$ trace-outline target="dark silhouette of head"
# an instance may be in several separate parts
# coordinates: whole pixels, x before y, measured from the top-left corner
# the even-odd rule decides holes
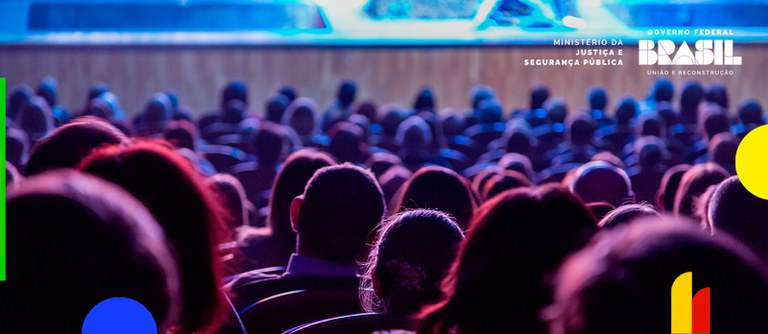
[[[166,94],[161,92],[159,92],[152,95],[145,105],[143,121],[145,127],[158,131],[162,131],[167,125],[167,123],[173,119],[173,111],[170,100]]]
[[[10,93],[8,97],[8,116],[13,120],[15,120],[18,114],[30,101],[34,95],[34,93],[30,87],[26,85],[22,85],[15,88]]]
[[[176,324],[178,312],[181,303],[176,286],[177,270],[161,229],[147,210],[135,199],[118,187],[94,177],[70,171],[55,171],[27,179],[22,187],[10,193],[6,201],[7,208],[8,256],[8,279],[0,289],[0,297],[4,305],[0,317],[5,331],[45,333],[62,332],[79,332],[90,309],[109,297],[125,297],[133,299],[144,305],[154,317],[160,331],[164,332]],[[49,305],[56,308],[56,312],[48,312],[42,319],[39,312],[32,312],[41,305]]]
[[[627,202],[633,202],[634,196],[629,178],[625,172],[621,169],[602,161],[592,161],[578,168],[575,173],[570,187],[571,191],[577,195],[586,203],[599,202],[603,201],[617,207]]]
[[[456,257],[460,244],[464,238],[461,230],[451,217],[439,211],[418,209],[400,213],[382,222],[378,236],[373,244],[361,283],[361,301],[366,311],[406,314],[412,314],[418,312],[422,306],[436,303],[443,298],[441,283],[449,271]]]
[[[413,108],[417,113],[424,111],[432,112],[436,111],[436,105],[435,100],[434,93],[430,87],[425,86],[420,89],[415,99],[413,104]]]
[[[256,152],[257,159],[260,166],[272,166],[276,165],[287,150],[287,144],[282,130],[277,126],[264,125],[255,135],[253,141],[253,146]]]
[[[242,101],[238,100],[230,100],[222,110],[220,119],[222,123],[229,124],[239,124],[246,116],[246,105]]]
[[[716,135],[710,140],[708,150],[710,161],[715,162],[726,170],[731,175],[736,175],[735,162],[736,152],[738,148],[739,144],[738,138],[729,132],[721,132]]]
[[[656,103],[663,102],[671,102],[674,96],[675,89],[674,85],[668,78],[664,77],[660,77],[654,82],[653,93],[653,98]]]
[[[180,287],[183,304],[179,326],[180,332],[215,331],[224,319],[225,302],[221,276],[222,270],[218,247],[224,236],[225,227],[220,215],[222,211],[212,192],[187,160],[164,145],[152,142],[143,142],[128,146],[111,146],[97,149],[80,164],[79,169],[110,181],[124,188],[146,206],[162,227],[173,250],[180,272]]]
[[[739,118],[742,123],[747,124],[757,124],[761,125],[765,123],[763,116],[763,111],[761,106],[757,100],[747,100],[740,105],[738,111]]]
[[[618,207],[611,211],[598,222],[598,226],[603,229],[610,228],[615,228],[620,226],[624,226],[640,218],[649,217],[662,217],[650,204],[627,204]]]
[[[351,106],[356,99],[357,91],[357,85],[354,81],[348,80],[343,80],[339,86],[337,93],[337,100],[341,108],[347,108]]]
[[[341,162],[362,163],[364,158],[363,145],[363,130],[357,125],[347,122],[337,122],[331,129],[328,134],[331,140],[329,148],[329,152],[337,161]]]
[[[760,333],[768,331],[764,316],[768,310],[768,284],[763,266],[736,241],[730,238],[711,238],[692,224],[649,217],[648,221],[639,221],[622,228],[611,229],[597,237],[592,244],[569,258],[559,271],[554,305],[545,311],[545,316],[551,320],[549,334],[604,334],[613,333],[640,334],[669,332],[671,325],[670,289],[680,276],[687,273],[692,276],[694,293],[706,287],[712,308],[710,315],[711,333]]]
[[[666,148],[663,140],[654,136],[646,136],[636,139],[634,146],[634,150],[638,157],[638,163],[641,168],[651,168],[659,166],[664,162],[666,155]]]
[[[235,81],[230,81],[224,88],[221,93],[221,102],[220,107],[225,108],[233,100],[240,100],[246,107],[248,103],[247,94],[247,87],[245,82],[237,80]]]
[[[377,112],[378,106],[374,100],[366,100],[361,102],[360,102],[357,108],[356,113],[360,115],[365,116],[370,122],[375,123],[379,123],[378,110]]]
[[[402,187],[393,207],[391,208],[391,212],[400,212],[410,209],[431,209],[440,211],[450,214],[465,231],[474,212],[474,202],[466,180],[455,172],[446,168],[434,166],[420,168]]]
[[[704,90],[700,83],[695,81],[691,81],[686,83],[681,93],[680,100],[680,122],[684,124],[697,124],[698,117],[697,116],[699,103],[704,99]]]
[[[54,120],[50,108],[45,100],[42,97],[34,96],[29,101],[18,113],[15,121],[17,126],[26,132],[31,142],[36,142],[50,133],[54,128]]]
[[[564,98],[560,97],[554,97],[549,99],[545,102],[544,107],[546,109],[549,122],[553,124],[558,123],[564,123],[567,117],[569,112],[567,104]]]
[[[389,137],[394,137],[401,122],[403,122],[406,118],[405,112],[401,109],[403,108],[393,105],[382,105],[383,115],[384,115],[381,120],[382,134]]]
[[[472,222],[467,238],[461,247],[457,261],[445,282],[446,300],[427,310],[419,326],[419,333],[449,333],[455,330],[460,333],[491,333],[503,328],[512,328],[519,333],[545,333],[544,324],[539,321],[539,310],[552,301],[549,283],[550,277],[564,258],[571,252],[581,247],[588,239],[596,228],[594,218],[581,201],[565,189],[555,185],[546,185],[536,189],[522,188],[506,192],[495,197],[481,206]]]
[[[427,148],[431,145],[433,138],[432,132],[429,126],[425,120],[418,116],[411,116],[402,122],[398,127],[394,142],[401,148],[422,150]]]
[[[728,110],[729,106],[729,99],[727,90],[726,86],[722,83],[714,83],[708,88],[705,97],[706,101],[718,104],[722,109]]]
[[[325,167],[317,171],[309,181],[303,194],[292,201],[291,209],[292,225],[297,234],[297,254],[343,264],[349,264],[365,258],[366,244],[370,239],[371,233],[383,216],[385,207],[382,191],[371,173],[348,163],[335,166]]]
[[[266,120],[275,123],[280,123],[282,120],[285,111],[290,102],[288,98],[282,94],[278,94],[268,99],[265,103],[265,108]]]
[[[295,233],[291,227],[290,209],[292,200],[303,193],[308,182],[315,172],[321,168],[330,166],[335,164],[332,158],[324,153],[308,149],[303,149],[290,154],[282,166],[281,169],[275,178],[271,192],[269,205],[270,211],[268,218],[268,224],[274,237],[291,239],[288,245],[291,249],[295,247]]]
[[[680,164],[670,168],[664,173],[657,195],[657,202],[656,204],[660,211],[668,212],[672,212],[674,208],[675,197],[681,181],[682,177],[692,166],[687,164]]]
[[[568,137],[572,145],[587,145],[591,144],[594,137],[595,129],[596,127],[593,120],[586,114],[581,113],[573,116],[570,120],[568,128]]]
[[[709,186],[718,184],[729,176],[726,170],[714,163],[710,163],[698,164],[689,169],[682,177],[675,196],[674,211],[676,215],[692,217],[694,210],[694,205],[696,198],[703,194]]]
[[[532,185],[529,179],[520,172],[512,170],[505,170],[503,172],[493,175],[486,183],[482,190],[482,198],[487,201],[499,194],[512,189],[529,187]]]
[[[287,98],[287,100],[288,100],[286,104],[288,104],[293,101],[300,96],[299,92],[294,87],[287,85],[285,85],[278,89],[278,94],[279,94]]]
[[[41,173],[45,171],[61,168],[74,168],[94,149],[104,145],[117,144],[125,144],[129,141],[126,136],[116,128],[103,120],[93,117],[81,117],[70,123],[56,129],[47,137],[41,140],[34,146],[25,170],[25,175],[29,176]]]
[[[479,84],[481,85],[476,85],[471,88],[469,94],[469,102],[472,109],[479,109],[480,103],[486,100],[495,98],[495,91],[490,86]]]
[[[244,225],[248,225],[248,206],[246,193],[240,181],[230,174],[216,174],[206,179],[206,184],[212,191],[215,197],[226,214],[222,218],[225,222],[230,232],[232,232],[237,228]],[[234,233],[230,233],[229,241],[234,239]]]
[[[365,165],[367,166],[376,177],[378,179],[389,169],[394,166],[403,166],[402,160],[398,156],[388,152],[378,152],[371,155],[367,160]]]
[[[186,148],[192,151],[196,151],[197,145],[197,141],[199,140],[199,136],[197,129],[193,123],[187,120],[178,120],[176,121],[171,121],[167,127],[164,130],[163,134],[164,138],[178,148]]]
[[[6,128],[6,161],[12,163],[15,167],[20,169],[27,163],[30,145],[28,136],[24,131],[13,127]]]
[[[543,107],[544,102],[548,99],[550,95],[549,89],[546,85],[538,84],[540,85],[535,85],[531,88],[530,101],[530,110],[538,109]]]
[[[717,238],[724,232],[740,240],[750,248],[765,261],[768,261],[768,246],[765,241],[768,240],[768,225],[765,214],[768,209],[768,201],[755,196],[746,189],[737,176],[732,176],[718,185],[710,200],[708,216],[709,220],[712,225],[712,233]]]
[[[598,86],[594,86],[589,89],[588,95],[588,103],[591,110],[598,110],[605,111],[608,103],[608,97],[607,93],[604,88]]]
[[[290,104],[283,115],[282,124],[289,126],[296,131],[297,134],[301,136],[307,136],[311,135],[317,131],[317,122],[318,108],[315,102],[309,98],[303,97],[295,100]]]
[[[533,169],[532,163],[528,157],[522,154],[518,153],[508,153],[500,158],[498,165],[505,170],[509,170],[516,171],[524,175],[529,181],[534,182],[535,180],[535,173]]]
[[[633,97],[628,96],[623,98],[617,107],[615,114],[617,124],[626,126],[630,125],[630,124],[637,114],[637,103]]]
[[[478,103],[478,112],[477,114],[479,117],[478,121],[481,123],[493,123],[502,121],[503,113],[503,108],[500,102],[494,98],[489,98],[491,99],[486,99]]]
[[[724,111],[719,105],[710,102],[708,103],[701,103],[699,110],[699,119],[700,123],[699,127],[705,140],[709,140],[717,134],[730,131],[730,121]]]
[[[52,108],[56,107],[58,102],[58,83],[55,78],[47,76],[42,79],[36,90],[35,94],[45,99],[48,105]]]
[[[661,138],[664,138],[666,134],[665,127],[665,121],[659,116],[641,116],[639,119],[639,125],[636,132],[637,137],[649,136],[653,136]]]

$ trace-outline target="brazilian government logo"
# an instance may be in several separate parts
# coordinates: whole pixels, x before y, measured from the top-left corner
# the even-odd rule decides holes
[[[671,334],[710,334],[710,287],[705,287],[699,290],[693,295],[692,288],[693,276],[692,272],[686,272],[677,277],[672,286],[671,291]]]

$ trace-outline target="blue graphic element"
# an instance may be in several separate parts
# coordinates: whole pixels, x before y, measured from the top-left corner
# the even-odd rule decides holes
[[[84,321],[81,334],[157,334],[157,326],[155,320],[152,315],[146,307],[140,303],[132,299],[123,297],[116,297],[107,299],[99,303],[90,310]]]

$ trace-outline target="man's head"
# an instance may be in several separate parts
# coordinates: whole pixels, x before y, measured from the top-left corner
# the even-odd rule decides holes
[[[303,194],[295,199],[291,205],[292,228],[298,233],[297,252],[301,255],[313,257],[340,263],[350,263],[363,254],[370,233],[382,218],[385,207],[381,189],[370,172],[350,164],[344,164],[322,168],[317,171],[309,181]]]
[[[573,181],[570,187],[572,192],[578,195],[584,202],[589,203],[604,201],[616,207],[634,199],[634,196],[629,178],[624,171],[605,162],[599,161],[593,161],[582,166],[576,171]]]

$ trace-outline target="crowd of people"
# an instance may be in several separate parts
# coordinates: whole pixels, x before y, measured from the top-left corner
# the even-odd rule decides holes
[[[670,286],[681,273],[693,272],[696,287],[711,287],[711,331],[719,333],[768,333],[768,202],[749,193],[735,174],[735,154],[741,138],[766,122],[760,104],[752,99],[733,107],[726,86],[691,81],[678,88],[667,78],[658,78],[644,98],[625,96],[613,102],[604,87],[589,87],[585,101],[567,101],[552,94],[546,85],[532,86],[528,108],[505,110],[492,87],[477,85],[470,91],[466,109],[438,108],[438,98],[428,86],[418,91],[410,107],[359,99],[355,81],[342,81],[333,103],[324,110],[293,87],[283,86],[262,107],[249,104],[247,83],[233,80],[223,88],[218,106],[207,112],[193,112],[173,90],[153,94],[140,112],[124,113],[116,94],[103,84],[93,85],[82,108],[69,110],[57,103],[58,82],[47,76],[36,89],[20,85],[9,94],[6,121],[6,157],[8,281],[0,285],[0,326],[13,332],[77,332],[90,309],[106,297],[129,297],[143,304],[154,317],[160,333],[473,333],[628,334],[664,333],[670,330]]]

